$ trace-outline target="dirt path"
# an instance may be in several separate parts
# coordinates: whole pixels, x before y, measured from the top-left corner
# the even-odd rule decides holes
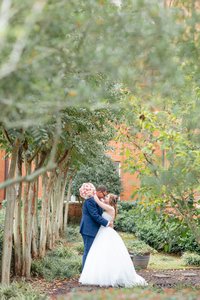
[[[181,286],[200,287],[200,268],[197,269],[177,270],[144,270],[138,271],[138,275],[139,274],[144,277],[151,286],[162,288],[173,288],[176,286]],[[31,283],[35,286],[40,286],[42,291],[50,296],[50,300],[56,300],[58,295],[66,295],[72,292],[89,292],[98,289],[102,288],[98,286],[83,286],[78,283],[78,278],[74,278],[69,280],[56,280],[52,283],[48,283],[42,280],[35,280]]]

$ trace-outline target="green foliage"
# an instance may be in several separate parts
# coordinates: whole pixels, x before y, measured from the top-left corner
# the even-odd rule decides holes
[[[81,255],[83,255],[84,250],[84,246],[83,242],[82,242],[78,244],[75,248],[76,251]]]
[[[148,245],[143,241],[139,240],[134,240],[130,241],[130,240],[126,242],[126,245],[129,251],[129,253],[136,255],[143,255],[149,253],[156,253],[157,251]]]
[[[118,204],[118,211],[119,213],[122,212],[128,211],[134,208],[137,204],[137,203],[135,200],[134,202],[128,201],[119,201]]]
[[[136,205],[136,202],[128,202],[130,201],[124,202],[120,201],[118,204],[117,209],[118,213],[114,223],[114,226],[116,230],[126,232],[135,233],[135,221],[131,214],[128,212],[133,210]]]
[[[75,254],[73,250],[72,249],[67,247],[68,246],[64,246],[61,244],[54,250],[53,250],[48,254],[50,258],[51,256],[54,257],[63,258],[67,258],[67,259],[72,257]]]
[[[200,266],[200,255],[199,255],[195,253],[191,253],[187,252],[185,253],[184,253],[182,257],[184,261],[184,263],[188,266]]]
[[[56,278],[64,279],[65,278],[70,278],[80,273],[82,266],[82,264],[81,257],[74,251],[66,246],[60,245],[59,247],[52,251],[47,254],[43,259],[39,260],[33,260],[31,269],[33,275],[41,276],[46,279],[46,280],[51,281]]]
[[[199,68],[196,64],[199,55],[198,16],[194,6],[183,3],[169,8],[162,3],[155,0],[147,1],[125,1],[120,8],[114,5],[109,1],[72,1],[52,2],[44,1],[45,6],[39,5],[37,10],[32,9],[30,2],[15,0],[9,13],[12,17],[8,19],[8,25],[2,30],[1,61],[0,69],[1,111],[1,122],[10,126],[14,125],[25,127],[43,123],[50,118],[59,109],[74,105],[99,107],[117,101],[116,92],[120,87],[119,83],[124,82],[134,89],[135,93],[146,96],[150,94],[166,96],[180,95],[180,90],[186,96],[191,87],[195,88],[198,81]],[[10,60],[10,56],[17,40],[22,47],[17,62]],[[152,101],[156,103],[159,99],[155,96]],[[2,75],[2,70],[6,70],[6,74]],[[150,97],[145,97],[146,102]]]
[[[67,242],[78,242],[82,241],[82,238],[79,231],[80,231],[80,230],[79,226],[73,225],[75,226],[69,225],[67,227],[66,236]]]
[[[47,297],[43,295],[42,295],[37,291],[31,287],[31,285],[26,283],[22,281],[18,282],[14,282],[9,285],[1,285],[0,288],[0,299],[3,300],[13,299],[20,300],[27,300],[25,299],[32,300],[43,300],[47,299]]]
[[[71,169],[76,171],[80,169],[80,166],[84,165],[88,165],[94,160],[102,156],[107,148],[107,145],[113,136],[115,131],[114,128],[114,122],[117,120],[114,116],[112,111],[107,109],[101,109],[93,111],[85,108],[80,108],[76,109],[71,107],[63,111],[62,117],[62,121],[63,131],[61,135],[61,139],[59,145],[59,150],[66,149],[70,149],[71,154],[70,167]]]
[[[102,184],[106,186],[109,192],[119,195],[121,190],[121,183],[119,175],[116,170],[115,166],[111,159],[105,155],[101,155],[103,156],[96,157],[96,158],[89,161],[87,165],[83,165],[78,172],[73,181],[72,193],[77,196],[79,196],[79,189],[83,182],[91,182],[97,187],[98,185],[102,185]],[[92,143],[90,147],[93,147]]]
[[[164,212],[157,212],[152,208],[145,208],[140,205],[128,211],[121,211],[118,215],[115,222],[115,229],[134,233],[138,238],[144,241],[155,249],[161,251],[169,253],[179,253],[185,251],[195,251],[200,253],[200,247],[196,241],[193,233],[184,221],[179,219],[177,216],[169,215],[163,211]]]
[[[176,99],[172,99],[170,103],[157,108],[157,111],[153,112],[141,105],[140,99],[134,99],[130,105],[127,117],[127,121],[129,128],[126,138],[122,136],[122,140],[128,142],[130,146],[137,149],[138,155],[136,156],[134,151],[127,151],[126,169],[133,173],[137,172],[138,178],[140,181],[140,187],[137,192],[138,196],[146,206],[153,204],[155,208],[161,209],[165,206],[172,206],[193,232],[197,242],[200,240],[200,222],[198,217],[200,213],[198,206],[198,197],[200,170],[199,166],[200,158],[199,122],[191,124],[190,119],[194,117],[191,114],[191,110],[199,110],[199,90],[194,91],[195,97],[191,97],[189,103],[176,103]]]
[[[117,217],[115,220],[114,227],[116,230],[126,232],[135,233],[136,231],[135,225],[135,221],[133,215],[130,213],[126,211],[122,212],[118,212]]]

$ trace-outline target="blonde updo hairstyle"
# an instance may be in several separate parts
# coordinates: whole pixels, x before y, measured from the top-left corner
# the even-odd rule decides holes
[[[115,218],[117,214],[117,206],[118,196],[114,194],[110,193],[107,195],[109,200],[109,204],[115,209]]]

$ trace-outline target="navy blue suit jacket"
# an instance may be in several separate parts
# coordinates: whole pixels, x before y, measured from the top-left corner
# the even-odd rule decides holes
[[[92,236],[90,237],[95,237],[101,225],[106,226],[108,223],[108,221],[101,216],[103,212],[102,208],[98,206],[93,197],[90,198],[84,201],[83,207],[82,210],[82,217],[80,225],[80,233],[83,235]]]

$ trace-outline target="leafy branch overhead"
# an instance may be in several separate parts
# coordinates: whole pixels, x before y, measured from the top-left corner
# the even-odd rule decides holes
[[[0,82],[0,102],[1,114],[0,121],[7,127],[25,127],[34,126],[35,122],[41,124],[48,121],[54,113],[71,106],[85,106],[96,108],[110,104],[118,106],[117,97],[113,97],[122,82],[135,94],[142,96],[147,103],[154,106],[168,100],[173,97],[179,98],[179,101],[186,101],[191,91],[198,86],[199,63],[197,63],[199,56],[199,36],[198,32],[199,12],[198,5],[192,5],[184,3],[168,7],[161,1],[122,1],[120,8],[108,1],[65,1],[59,2],[33,1],[32,5],[25,1],[14,0],[7,2],[12,4],[6,6],[6,1],[2,1],[2,13],[0,17],[0,22],[5,25],[2,27],[0,57],[0,75],[6,67],[6,76],[2,76]],[[15,58],[14,63],[11,57]]]
[[[200,242],[199,220],[200,213],[199,208],[199,194],[200,172],[199,164],[200,160],[199,129],[199,123],[190,122],[192,113],[199,105],[199,99],[190,100],[190,103],[186,106],[179,106],[179,110],[174,101],[163,109],[153,111],[145,109],[145,107],[141,105],[141,101],[129,95],[129,100],[132,98],[132,104],[129,103],[129,108],[126,115],[126,135],[119,134],[119,139],[129,144],[129,149],[126,150],[126,169],[137,174],[140,181],[140,186],[137,192],[139,200],[145,205],[152,205],[155,207],[160,207],[173,208],[178,214],[188,225],[195,235],[198,243]]]

